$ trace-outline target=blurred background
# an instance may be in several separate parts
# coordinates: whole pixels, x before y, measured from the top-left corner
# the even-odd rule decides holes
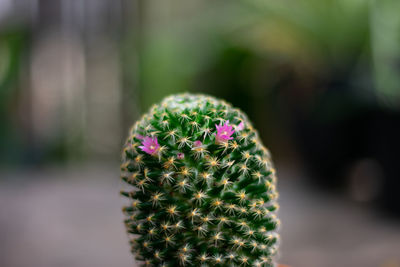
[[[183,1],[173,0],[0,0],[0,267],[98,266],[135,266],[131,257],[122,221],[119,174],[120,150],[130,126],[153,104],[169,94],[182,92],[207,93],[227,100],[247,113],[259,131],[264,143],[272,152],[278,170],[282,226],[281,262],[296,267],[331,267],[342,266],[365,267],[400,267],[400,259],[400,2],[396,0],[307,0],[302,1],[228,0]]]

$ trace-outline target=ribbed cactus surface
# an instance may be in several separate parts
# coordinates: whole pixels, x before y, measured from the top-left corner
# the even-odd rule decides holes
[[[123,150],[122,177],[128,188],[121,193],[129,199],[129,204],[122,209],[126,217],[125,222],[132,250],[138,260],[148,266],[275,266],[274,256],[277,250],[279,236],[276,231],[279,223],[275,213],[278,209],[275,171],[271,162],[269,151],[263,145],[245,114],[224,101],[202,95],[181,94],[168,97],[160,105],[155,105],[132,128]]]

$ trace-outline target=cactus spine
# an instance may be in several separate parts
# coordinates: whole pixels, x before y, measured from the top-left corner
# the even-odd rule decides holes
[[[123,150],[123,162],[121,166],[121,178],[130,188],[120,193],[129,199],[129,204],[122,209],[126,217],[125,222],[133,254],[146,266],[275,266],[274,256],[277,250],[279,236],[277,232],[279,221],[276,216],[278,194],[275,188],[276,178],[269,152],[263,145],[245,114],[225,102],[208,96],[200,95],[182,94],[168,97],[159,105],[155,105],[132,128]]]

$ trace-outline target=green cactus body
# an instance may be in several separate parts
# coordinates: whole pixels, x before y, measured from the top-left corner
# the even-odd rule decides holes
[[[275,266],[274,256],[277,250],[279,236],[276,231],[280,223],[275,214],[278,210],[275,173],[268,150],[263,146],[257,134],[244,113],[225,102],[208,96],[200,95],[182,94],[168,97],[160,105],[156,105],[133,126],[123,150],[122,180],[131,187],[120,193],[128,198],[130,204],[122,209],[126,217],[125,223],[132,248],[137,260],[141,261],[148,266]]]

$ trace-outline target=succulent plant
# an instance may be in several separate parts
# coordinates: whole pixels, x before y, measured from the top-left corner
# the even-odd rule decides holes
[[[201,95],[182,94],[168,97],[159,105],[154,105],[132,128],[123,150],[121,170],[121,178],[130,188],[120,192],[130,201],[122,210],[126,217],[125,222],[133,254],[146,266],[275,266],[274,256],[277,252],[279,237],[277,230],[279,223],[276,213],[278,209],[275,170],[272,164],[269,151],[263,146],[258,136],[245,114],[224,101],[208,96]]]

